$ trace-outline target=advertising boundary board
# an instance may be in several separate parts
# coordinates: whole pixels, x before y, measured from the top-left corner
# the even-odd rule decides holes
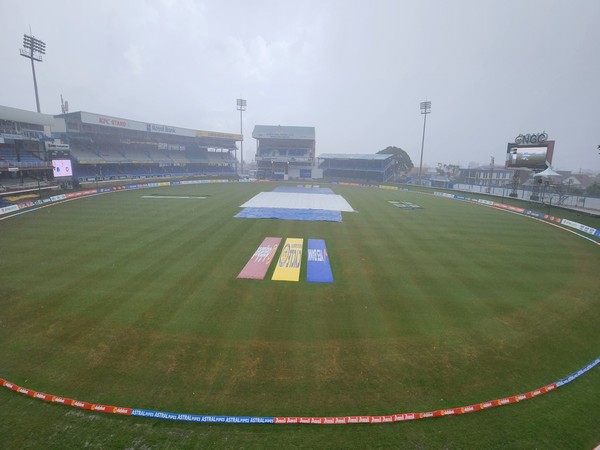
[[[585,374],[600,363],[600,356],[593,361],[577,371],[558,381],[528,392],[460,407],[454,407],[425,412],[398,413],[385,415],[360,415],[329,417],[311,417],[301,416],[291,417],[230,416],[220,415],[204,415],[166,412],[92,403],[48,394],[20,386],[0,377],[0,385],[17,393],[50,403],[56,403],[84,410],[114,414],[186,422],[236,424],[308,424],[329,425],[352,424],[376,424],[400,422],[465,414],[528,400],[557,389],[571,382]]]
[[[550,224],[581,237],[594,243],[600,246],[600,242],[594,240],[586,236],[569,229],[568,227],[584,232],[592,236],[600,237],[600,230],[566,219],[562,219],[558,217],[514,206],[487,200],[474,198],[443,192],[435,191],[433,195],[440,197],[470,202],[522,215]]]

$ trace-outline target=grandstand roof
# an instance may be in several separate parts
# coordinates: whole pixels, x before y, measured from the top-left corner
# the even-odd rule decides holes
[[[258,139],[286,139],[309,140],[315,140],[315,127],[286,126],[256,125],[252,134],[252,137]]]
[[[83,123],[120,129],[125,129],[146,132],[189,137],[203,137],[238,141],[242,140],[242,136],[239,134],[218,132],[212,131],[197,130],[137,121],[81,111],[55,116],[62,118],[69,118],[74,117],[79,119]]]
[[[380,161],[385,160],[393,156],[392,154],[345,154],[323,153],[325,154],[318,155],[317,158],[322,159],[327,159],[350,160],[367,160]]]
[[[64,121],[56,118],[52,115],[14,108],[0,105],[0,119],[16,122],[26,123],[47,126],[51,127],[52,131],[65,131],[65,126]]]

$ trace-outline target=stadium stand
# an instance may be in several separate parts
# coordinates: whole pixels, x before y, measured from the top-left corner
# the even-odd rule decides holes
[[[323,171],[323,176],[329,178],[337,178],[357,180],[368,182],[385,182],[389,180],[393,177],[393,155],[387,154],[321,154],[318,158],[319,162],[319,166]]]
[[[183,176],[219,173],[235,174],[235,160],[231,152],[236,149],[236,141],[240,140],[241,136],[232,134],[194,130],[144,123],[83,112],[63,114],[69,132],[64,139],[70,143],[76,163],[73,170],[75,176],[82,181],[101,172],[103,178]],[[99,167],[91,169],[84,168],[88,163]]]
[[[68,176],[68,183],[117,179],[157,177],[184,177],[202,175],[235,175],[237,167],[234,151],[242,136],[237,134],[188,129],[142,122],[79,111],[55,116],[0,106],[0,181],[5,181],[7,185],[22,184],[26,178],[53,180],[52,160],[70,160],[72,164],[72,176]],[[63,179],[55,182],[62,184]]]
[[[10,169],[11,168],[17,168],[22,170],[39,168],[43,169],[47,169],[49,166],[48,162],[42,160],[37,156],[30,152],[25,150],[3,146],[0,146],[0,168]]]
[[[106,146],[102,146],[99,150],[99,156],[103,158],[107,163],[118,163],[130,161],[121,152],[119,148]]]
[[[84,142],[74,141],[70,146],[70,152],[72,159],[82,164],[100,164],[106,162],[103,157],[99,155],[97,151],[89,144]]]
[[[0,167],[4,167],[9,168],[7,167],[12,166],[17,163],[16,154],[16,150],[12,148],[8,148],[0,147]]]
[[[295,178],[321,178],[315,167],[315,127],[283,126],[256,125],[252,135],[257,141],[257,149],[255,158],[257,163],[257,177],[282,179]]]

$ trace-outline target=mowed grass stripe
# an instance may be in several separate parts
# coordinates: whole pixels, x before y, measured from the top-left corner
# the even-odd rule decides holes
[[[14,257],[14,266],[30,268],[18,272],[9,296],[23,308],[7,316],[0,337],[15,343],[0,351],[9,378],[34,380],[36,388],[91,400],[158,409],[226,414],[376,414],[409,409],[424,409],[472,402],[536,387],[574,370],[595,357],[598,279],[592,275],[599,258],[584,241],[539,223],[499,211],[418,194],[335,186],[358,212],[345,214],[342,224],[240,219],[232,219],[242,202],[272,185],[181,186],[150,191],[181,195],[208,195],[202,202],[144,202],[138,192],[122,192],[48,208],[52,214],[32,213],[21,229],[9,223],[15,236],[33,239],[39,251]],[[299,284],[234,278],[265,236],[325,238],[335,279],[334,285],[316,286],[304,282],[305,266]],[[391,199],[410,201],[425,207],[421,210],[403,211],[386,203]],[[17,255],[19,246],[2,239],[2,248]],[[72,246],[61,257],[53,256],[68,242]],[[32,357],[30,362],[17,357],[23,350]],[[54,227],[58,237],[50,240],[47,231]]]

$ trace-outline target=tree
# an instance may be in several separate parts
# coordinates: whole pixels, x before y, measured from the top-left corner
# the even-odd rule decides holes
[[[553,190],[558,196],[557,204],[560,205],[564,204],[565,200],[570,196],[573,190],[572,186],[569,184],[565,184],[559,183],[561,184],[555,184],[549,185],[549,188]]]
[[[594,182],[594,183],[588,186],[584,191],[586,195],[597,197],[600,197],[600,183],[596,182]]]
[[[449,179],[453,179],[457,178],[460,172],[460,168],[459,165],[438,163],[436,168],[436,172],[441,176],[445,176],[449,178]]]
[[[388,146],[388,147],[376,153],[381,154],[392,154],[394,163],[394,172],[395,178],[398,178],[400,175],[408,173],[414,166],[409,155],[403,149],[396,147],[392,146]]]

